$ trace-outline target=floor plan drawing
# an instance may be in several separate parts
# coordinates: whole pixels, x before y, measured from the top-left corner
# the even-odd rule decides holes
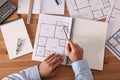
[[[67,33],[67,37],[70,38],[71,29],[72,23],[72,18],[68,17],[64,17],[58,16],[47,15],[41,14],[39,18],[37,30],[36,35],[35,41],[33,54],[32,59],[33,60],[42,61],[48,56],[53,53],[59,54],[63,56],[64,58],[64,62],[62,62],[66,64],[66,56],[65,52],[66,46],[66,42],[67,40],[65,32]]]
[[[39,24],[41,25],[40,29],[41,27],[39,35],[38,41],[37,45],[38,43],[37,49],[36,56],[46,57],[47,56],[51,53],[55,53],[53,52],[60,53],[65,53],[66,42],[66,38],[65,34],[63,30],[62,24],[67,26],[66,27],[66,29],[69,25],[69,23],[62,22],[56,21],[56,24],[51,24],[43,23]]]
[[[82,18],[85,19],[83,18],[87,19],[96,20],[104,18],[107,18],[110,13],[110,11],[111,11],[115,0],[65,0],[67,1],[67,5],[69,12],[72,17]]]
[[[120,28],[112,37],[108,39],[107,44],[107,45],[115,55],[118,55],[116,56],[120,58]]]
[[[115,54],[115,55],[119,60],[120,58],[120,16],[116,16],[116,18],[109,22],[108,33],[107,32],[107,37],[106,41],[107,39],[106,43],[106,47],[114,54]]]
[[[114,21],[116,17],[120,16],[120,0],[116,0],[111,12],[109,19],[106,21],[110,22]]]
[[[112,31],[114,28],[115,26],[116,28],[116,23],[118,27],[119,25],[120,13],[120,0],[115,0],[115,3],[113,7],[109,17],[106,21],[108,22],[108,27],[109,25],[107,35],[107,40],[115,33],[112,33]],[[118,30],[119,28],[116,29]]]

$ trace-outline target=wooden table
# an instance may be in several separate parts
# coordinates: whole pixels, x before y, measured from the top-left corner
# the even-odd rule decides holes
[[[31,66],[40,64],[40,62],[36,62],[31,60],[31,56],[33,55],[30,54],[26,55],[19,58],[13,60],[9,60],[8,55],[5,44],[3,38],[1,31],[0,29],[0,80],[4,77],[8,75],[9,74],[16,72],[18,72],[23,69]],[[120,80],[120,63],[118,59],[107,49],[105,51],[104,69],[105,70],[101,71],[92,70],[94,78],[94,80]],[[46,79],[44,80],[74,80],[74,74],[71,68],[72,67],[62,66],[61,66],[60,70],[54,77]],[[34,44],[35,35],[36,31],[36,27],[38,22],[38,15],[33,15],[32,18],[32,24],[28,25],[26,24],[26,27],[30,37],[32,44],[33,46]],[[17,18],[22,18],[20,17],[24,18],[25,24],[26,22],[27,17],[28,16],[24,14],[20,15],[20,14],[18,15],[16,11],[15,13],[10,16],[6,21],[8,21],[13,20]],[[65,8],[65,16],[69,16],[67,8]],[[12,0],[16,5],[17,5],[17,0]]]

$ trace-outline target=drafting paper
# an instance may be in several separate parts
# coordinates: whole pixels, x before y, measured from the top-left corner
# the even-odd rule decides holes
[[[108,18],[108,15],[109,17],[111,10],[112,12],[112,8],[114,4],[115,0],[66,0],[66,2],[70,15],[71,16],[77,18],[81,18],[85,19],[96,20],[104,18]]]
[[[46,13],[47,14],[64,14],[65,0],[58,0],[59,4],[58,6],[56,2],[54,1],[56,0],[34,0],[33,13],[34,14]],[[29,6],[30,0],[18,0],[18,13],[23,13],[27,14],[29,10]]]
[[[115,28],[114,28],[117,23],[119,23],[119,19],[118,19],[120,16],[120,0],[116,0],[111,12],[109,18],[108,17],[107,21],[109,24],[108,30],[107,33],[107,41],[113,34],[112,29],[117,29]],[[116,20],[116,18],[117,18],[117,19]],[[116,27],[117,27],[117,26],[116,25]]]
[[[23,19],[17,19],[17,20],[4,24],[0,26],[1,27],[2,35],[3,33],[4,42],[5,42],[8,53],[10,59],[13,59],[24,55],[32,52],[33,48],[32,50],[32,46],[27,32]],[[18,39],[19,38],[23,38],[24,40],[23,46],[22,44],[20,51],[19,52],[19,53],[16,54],[17,45]]]
[[[109,50],[120,60],[120,16],[117,16],[114,21],[110,22],[109,25],[110,29],[109,34],[110,34],[108,39],[107,40],[106,45]]]

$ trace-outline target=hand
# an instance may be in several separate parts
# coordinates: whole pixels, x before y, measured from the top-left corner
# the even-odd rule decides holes
[[[67,55],[70,59],[73,63],[74,62],[82,59],[83,55],[83,49],[78,45],[74,43],[70,40],[68,40],[68,44],[66,49],[67,53]]]
[[[51,77],[55,75],[59,69],[59,67],[63,61],[62,56],[58,54],[52,54],[46,58],[39,66],[39,69],[41,77],[44,78]]]

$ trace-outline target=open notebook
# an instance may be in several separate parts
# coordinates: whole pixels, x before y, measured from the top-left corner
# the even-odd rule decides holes
[[[42,61],[48,56],[52,53],[55,52],[59,54],[63,55],[64,59],[64,60],[63,64],[67,64],[67,58],[65,49],[66,47],[67,41],[65,33],[63,29],[64,26],[65,30],[67,33],[68,38],[74,40],[72,41],[80,45],[84,50],[84,54],[83,58],[87,60],[89,65],[92,69],[103,70],[104,51],[105,47],[105,43],[107,27],[107,23],[105,22],[91,21],[89,20],[77,19],[70,17],[55,16],[51,15],[47,15],[41,14],[39,18],[39,23],[38,23],[36,35],[34,49],[32,57],[32,60]]]

